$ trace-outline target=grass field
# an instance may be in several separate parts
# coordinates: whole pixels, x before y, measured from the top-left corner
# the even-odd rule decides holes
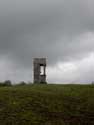
[[[54,85],[48,84],[50,85],[46,85],[40,84],[42,85],[30,85],[18,86],[4,87],[0,87],[0,125],[94,125],[94,85]]]

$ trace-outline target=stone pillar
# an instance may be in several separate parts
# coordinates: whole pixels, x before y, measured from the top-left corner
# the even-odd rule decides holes
[[[34,77],[33,75],[34,79],[33,82],[36,83],[46,83],[46,58],[34,58],[33,66],[34,70],[33,73],[34,71]],[[44,69],[43,74],[41,74],[41,70],[40,72],[41,66],[43,66],[43,71]]]

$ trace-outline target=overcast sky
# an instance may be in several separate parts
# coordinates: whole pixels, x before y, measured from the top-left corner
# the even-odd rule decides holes
[[[32,66],[33,58],[38,57],[47,57],[47,81],[51,83],[91,83],[94,79],[94,0],[0,0],[0,81],[5,81],[3,80],[9,79],[14,82],[23,81],[33,81],[32,74]]]

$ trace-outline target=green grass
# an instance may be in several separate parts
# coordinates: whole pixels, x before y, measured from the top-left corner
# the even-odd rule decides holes
[[[46,85],[36,85],[38,84],[34,85],[15,86],[7,87],[0,87],[0,125],[94,125],[94,85],[50,85],[52,84]]]

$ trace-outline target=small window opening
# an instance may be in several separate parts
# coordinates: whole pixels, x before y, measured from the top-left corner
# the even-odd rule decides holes
[[[40,75],[44,75],[44,66],[40,66]]]

